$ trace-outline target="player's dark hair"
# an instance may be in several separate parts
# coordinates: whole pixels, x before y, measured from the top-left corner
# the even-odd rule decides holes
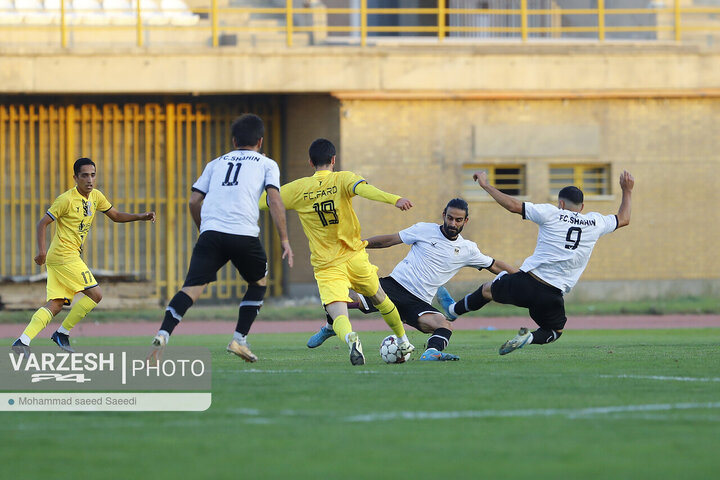
[[[233,121],[231,128],[231,134],[235,141],[237,147],[248,146],[255,146],[264,136],[264,124],[261,118],[257,115],[247,113],[249,114],[244,114]]]
[[[314,166],[322,166],[331,164],[332,157],[336,155],[336,149],[332,142],[323,138],[318,138],[310,145],[309,152],[309,156],[311,161]]]
[[[91,165],[95,167],[96,167],[95,163],[90,159],[85,157],[82,157],[75,161],[73,169],[74,170],[74,174],[75,176],[79,175],[81,168],[86,165]]]
[[[467,217],[469,213],[468,203],[464,200],[460,198],[455,198],[450,200],[443,211],[443,214],[445,214],[448,208],[454,208],[466,211],[465,212],[465,217]]]
[[[567,186],[560,190],[558,194],[558,199],[563,199],[577,205],[583,204],[584,198],[583,192],[577,187],[573,186]]]

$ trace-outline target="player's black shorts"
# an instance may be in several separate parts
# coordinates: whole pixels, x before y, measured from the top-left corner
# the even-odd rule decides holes
[[[516,273],[503,275],[492,283],[491,290],[494,301],[505,304],[510,304],[529,309],[529,313],[532,319],[541,327],[557,330],[563,329],[567,320],[564,307],[564,299],[561,290],[538,281],[526,272],[520,271]]]
[[[183,287],[202,285],[213,282],[217,279],[217,272],[230,260],[246,282],[256,282],[267,275],[267,257],[260,240],[256,237],[230,234],[213,231],[205,231],[200,236],[194,247],[187,275]]]
[[[395,305],[403,322],[404,323],[422,331],[419,326],[418,318],[425,313],[440,313],[433,306],[420,299],[406,289],[391,277],[381,277],[380,282],[381,288]],[[374,312],[378,310],[371,304],[369,299],[360,295],[369,309],[362,308],[362,312],[366,313]]]

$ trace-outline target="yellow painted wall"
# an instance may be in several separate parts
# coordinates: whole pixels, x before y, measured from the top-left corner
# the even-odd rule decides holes
[[[524,134],[515,138],[510,127],[507,141],[534,143],[527,126],[595,125],[599,132],[599,147],[594,155],[545,156],[543,152],[523,158],[502,159],[527,165],[528,200],[537,203],[554,201],[549,195],[547,172],[549,162],[598,161],[612,165],[612,198],[586,202],[586,209],[615,214],[621,200],[617,178],[624,168],[636,175],[632,225],[599,240],[583,280],[661,280],[718,278],[720,262],[714,248],[720,231],[716,206],[720,200],[720,139],[714,134],[720,126],[720,99],[626,99],[503,101],[467,100],[343,100],[341,119],[343,166],[361,173],[380,188],[410,197],[416,206],[408,213],[362,200],[355,202],[365,235],[392,233],[418,221],[438,221],[446,201],[462,193],[462,164],[500,160],[484,157],[482,145],[475,146],[473,129],[488,125],[516,126]],[[470,203],[471,221],[462,234],[477,242],[483,252],[518,265],[534,250],[537,227],[489,201]],[[407,248],[399,247],[370,253],[384,275],[405,255]],[[469,268],[457,281],[473,281],[481,276]]]

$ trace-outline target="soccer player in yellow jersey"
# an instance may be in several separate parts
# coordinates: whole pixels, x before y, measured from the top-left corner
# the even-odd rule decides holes
[[[352,205],[352,197],[359,195],[368,199],[390,204],[404,211],[412,207],[410,200],[386,193],[370,185],[360,175],[347,171],[335,172],[336,150],[331,142],[323,138],[314,140],[309,149],[310,162],[316,172],[313,176],[298,179],[281,187],[280,192],[285,208],[297,210],[304,231],[309,241],[311,260],[321,299],[328,313],[334,319],[333,328],[339,338],[344,339],[350,350],[350,360],[353,365],[363,365],[365,361],[359,337],[352,329],[348,316],[349,287],[369,298],[399,339],[399,345],[404,356],[414,350],[407,338],[400,316],[395,306],[380,287],[376,266],[372,265],[365,250],[366,242],[361,240],[360,225]],[[268,209],[264,195],[260,201],[261,208]]]
[[[88,234],[97,210],[103,212],[112,220],[119,223],[143,220],[155,222],[155,212],[136,214],[117,211],[103,194],[95,188],[96,168],[95,164],[90,158],[80,158],[74,164],[74,178],[76,186],[58,196],[37,225],[38,254],[33,260],[39,265],[47,264],[47,303],[35,312],[23,333],[12,345],[14,352],[29,354],[30,341],[47,326],[54,316],[59,313],[64,305],[69,305],[77,292],[81,292],[85,295],[75,303],[60,327],[50,338],[62,349],[73,353],[69,340],[70,330],[102,300],[102,292],[92,273],[80,257],[83,244]],[[48,251],[46,248],[46,228],[53,221],[57,222],[55,234]]]

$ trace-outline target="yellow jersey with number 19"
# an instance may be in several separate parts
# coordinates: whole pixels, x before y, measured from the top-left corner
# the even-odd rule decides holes
[[[88,234],[97,210],[104,212],[108,211],[113,206],[99,190],[93,189],[86,198],[79,193],[76,186],[57,197],[46,213],[56,222],[56,230],[46,257],[46,264],[51,265],[62,265],[78,259],[82,251],[82,245]]]
[[[356,195],[355,190],[357,186],[365,181],[361,176],[349,171],[332,172],[328,170],[318,170],[313,176],[301,178],[282,186],[280,193],[286,209],[297,210],[304,231],[308,239],[311,253],[311,263],[315,269],[340,264],[365,247],[367,243],[361,240],[361,226],[352,205],[352,198]],[[262,198],[261,204],[266,202]]]

